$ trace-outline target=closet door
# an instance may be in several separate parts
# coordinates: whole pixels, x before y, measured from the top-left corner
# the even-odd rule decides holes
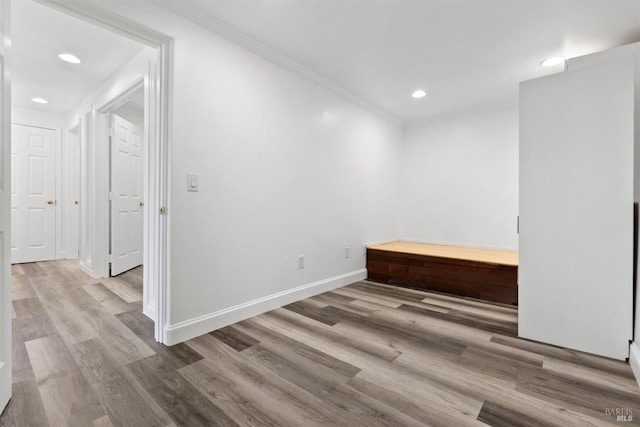
[[[630,57],[525,82],[520,86],[520,200],[519,333],[521,337],[619,359],[628,357],[629,341],[632,337],[633,206],[634,150],[634,60]]]

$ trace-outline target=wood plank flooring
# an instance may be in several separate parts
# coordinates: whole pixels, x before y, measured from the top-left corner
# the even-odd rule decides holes
[[[617,410],[631,411],[634,420],[622,424],[640,424],[640,391],[628,364],[517,338],[517,308],[439,294],[382,285],[365,281],[310,298],[168,348],[153,341],[153,324],[141,313],[142,271],[138,268],[116,278],[93,280],[79,270],[73,260],[13,265],[13,398],[0,418],[0,426],[137,426],[455,426],[478,425],[511,426],[585,426],[622,425],[613,414]]]

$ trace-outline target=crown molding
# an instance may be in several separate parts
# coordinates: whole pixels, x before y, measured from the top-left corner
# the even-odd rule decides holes
[[[398,126],[402,126],[402,120],[350,91],[342,86],[315,72],[296,61],[280,53],[245,33],[213,16],[199,7],[187,2],[183,2],[172,0],[150,0],[151,2],[212,32],[289,71],[326,88],[356,105]]]

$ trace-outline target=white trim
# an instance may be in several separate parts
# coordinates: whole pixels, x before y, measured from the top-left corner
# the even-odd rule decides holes
[[[63,135],[62,124],[61,122],[54,131],[56,136],[55,145],[55,164],[54,168],[55,180],[55,194],[54,198],[55,210],[55,243],[55,259],[57,260],[66,258],[64,257],[62,244],[63,224],[63,217],[62,213],[63,207],[62,203],[63,189],[63,175],[62,171],[64,146],[63,138],[67,135]]]
[[[633,372],[637,382],[640,387],[640,344],[634,340],[630,345],[629,360],[629,364]]]
[[[93,271],[91,267],[91,265],[84,261],[80,260],[79,259],[79,263],[78,263],[81,270],[82,270],[89,275],[93,277]]]
[[[63,172],[62,192],[59,198],[61,202],[62,230],[61,241],[65,243],[62,247],[62,257],[68,259],[79,259],[80,219],[79,211],[80,206],[72,205],[72,201],[80,201],[80,195],[81,145],[81,124],[79,118],[75,125],[63,130],[64,137],[62,151],[62,159],[61,168]],[[72,152],[75,156],[71,156]]]
[[[109,258],[110,202],[108,197],[110,176],[109,166],[110,150],[106,138],[106,133],[109,127],[109,116],[94,106],[93,111],[93,126],[91,130],[93,134],[93,154],[92,158],[93,166],[93,190],[95,194],[93,215],[94,219],[93,228],[94,232],[93,239],[92,264],[95,278],[109,277],[110,262]]]
[[[150,0],[154,3],[173,13],[186,19],[242,47],[267,60],[307,80],[311,81],[324,87],[364,109],[396,125],[402,125],[402,120],[367,100],[296,61],[272,49],[256,39],[215,17],[200,8],[193,3],[183,2],[172,0]]]
[[[95,190],[93,190],[94,172],[95,169],[93,160],[95,157],[91,132],[94,119],[93,107],[92,106],[86,110],[84,108],[78,121],[80,125],[80,171],[79,175],[80,185],[80,204],[79,221],[80,225],[79,236],[79,245],[78,258],[81,269],[94,278],[98,277],[94,270],[94,246],[93,232],[89,224],[95,224]]]
[[[140,89],[144,89],[144,85],[146,80],[148,76],[142,74],[119,93],[107,100],[100,106],[96,109],[101,113],[107,113],[111,114],[120,107],[128,102],[133,93]]]
[[[150,319],[154,321],[155,321],[156,317],[155,307],[151,305],[144,305],[143,303],[143,309],[142,313]]]
[[[169,149],[171,142],[169,138],[172,134],[171,121],[170,100],[172,96],[173,43],[170,39],[159,48],[158,63],[156,67],[150,67],[155,71],[149,80],[149,84],[153,89],[149,91],[148,102],[157,108],[150,112],[148,120],[150,121],[149,130],[158,133],[155,137],[157,144],[149,144],[148,152],[149,156],[149,193],[145,196],[149,202],[149,209],[145,211],[149,219],[156,221],[155,229],[150,225],[146,232],[157,239],[152,250],[145,250],[145,263],[154,258],[154,268],[150,271],[152,283],[157,283],[157,294],[155,308],[156,317],[155,326],[155,340],[168,345],[163,332],[170,323],[170,297],[171,293],[170,268],[171,251],[170,239],[169,202],[171,196],[169,183],[171,178]],[[151,163],[152,154],[155,160]],[[149,141],[153,141],[149,135]]]
[[[168,345],[173,345],[226,326],[303,299],[366,279],[367,275],[367,269],[361,269],[352,272],[301,286],[244,303],[171,325],[166,326],[164,342]]]
[[[147,233],[155,239],[154,245],[145,251],[145,272],[149,270],[152,286],[157,286],[155,338],[159,342],[166,343],[163,339],[163,332],[169,320],[169,294],[170,284],[168,260],[169,252],[169,239],[168,210],[170,176],[169,163],[171,89],[173,61],[173,39],[152,29],[112,12],[104,7],[90,4],[82,0],[35,0],[40,3],[125,36],[147,45],[158,49],[158,61],[154,75],[150,80],[153,105],[149,109],[149,139],[154,142],[149,144],[149,181],[150,191],[147,196],[147,208],[145,209]],[[92,260],[93,270],[100,270],[95,264],[97,260]],[[161,207],[166,214],[160,214]],[[96,208],[103,209],[98,203]]]
[[[26,126],[31,127],[39,129],[52,130],[56,132],[57,134],[58,130],[59,132],[60,126],[49,125],[39,124],[36,122],[24,120],[15,120],[17,121],[12,121],[11,125],[15,125]]]

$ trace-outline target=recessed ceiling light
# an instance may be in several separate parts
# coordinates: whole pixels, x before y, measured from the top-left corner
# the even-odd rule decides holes
[[[411,96],[414,98],[422,98],[426,96],[426,91],[419,89],[413,92]]]
[[[33,102],[41,104],[46,104],[49,102],[46,100],[42,98],[36,97],[31,99]]]
[[[62,53],[57,56],[62,60],[73,64],[77,64],[81,63],[81,60],[76,56],[72,54],[68,53]]]
[[[540,64],[545,67],[549,67],[565,63],[566,59],[562,57],[553,57],[545,60]]]

